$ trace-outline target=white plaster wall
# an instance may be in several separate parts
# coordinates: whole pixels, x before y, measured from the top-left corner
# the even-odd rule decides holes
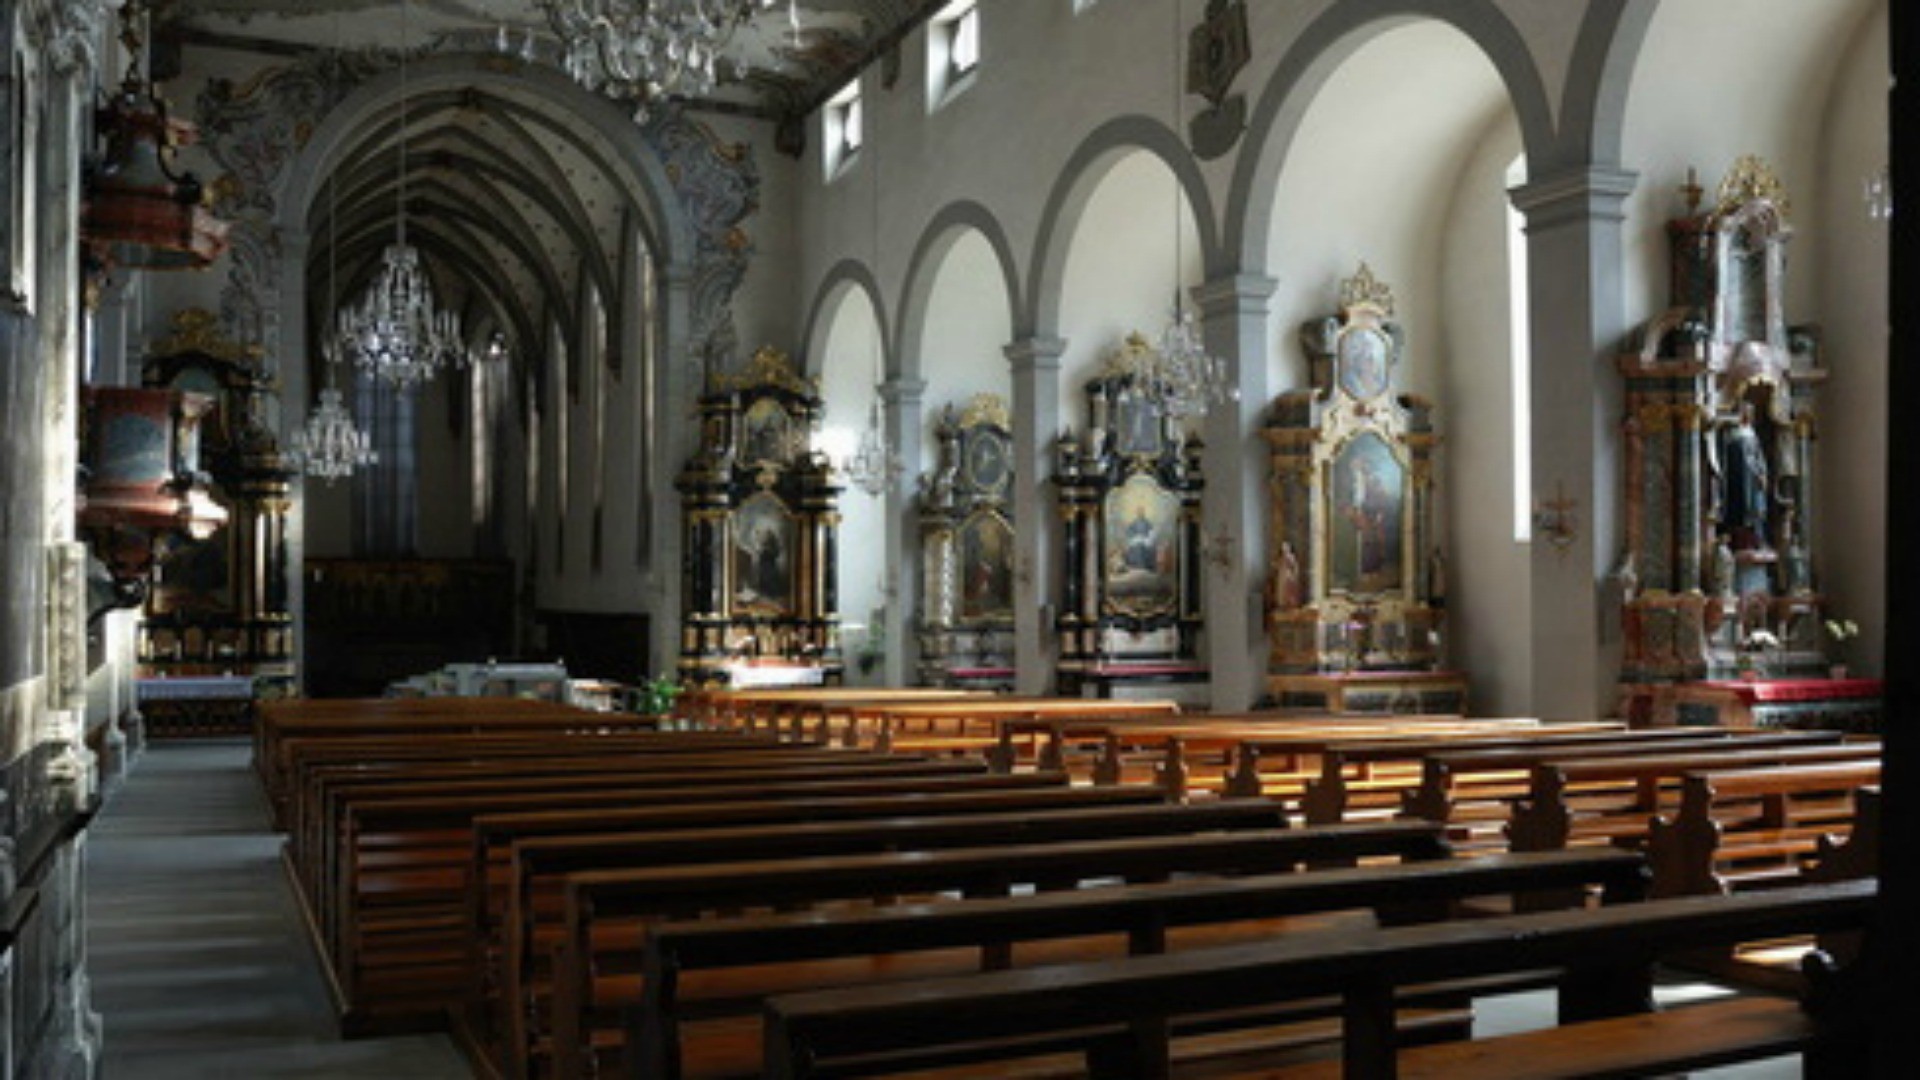
[[[1445,543],[1449,567],[1448,653],[1471,679],[1471,707],[1475,713],[1512,715],[1530,711],[1531,689],[1526,673],[1530,601],[1524,554],[1512,539],[1513,428],[1511,409],[1505,171],[1519,151],[1519,132],[1498,75],[1479,48],[1453,28],[1426,20],[1387,30],[1363,44],[1330,76],[1307,111],[1276,194],[1269,263],[1282,271],[1274,303],[1270,370],[1276,387],[1299,387],[1307,376],[1294,331],[1302,322],[1338,311],[1338,287],[1364,260],[1394,291],[1397,315],[1408,335],[1398,385],[1435,401],[1441,436],[1436,534]]]
[[[1070,239],[1061,290],[1060,330],[1067,347],[1061,358],[1061,389],[1058,427],[1085,434],[1089,421],[1083,385],[1102,371],[1106,358],[1119,348],[1128,334],[1137,331],[1156,343],[1172,318],[1177,289],[1198,285],[1203,275],[1193,212],[1164,163],[1151,153],[1132,152],[1119,159],[1097,184]]]
[[[937,266],[921,269],[932,277],[921,333],[914,335],[909,327],[908,349],[917,349],[926,386],[923,402],[925,420],[922,459],[929,470],[937,464],[937,441],[934,432],[942,410],[950,405],[960,409],[977,394],[990,393],[1011,401],[1010,369],[1001,349],[1012,337],[1012,314],[1009,310],[1004,276],[988,242],[977,231],[968,230],[956,240]]]
[[[1513,417],[1511,306],[1514,278],[1507,247],[1507,206],[1501,194],[1509,166],[1520,153],[1519,132],[1510,113],[1484,124],[1446,215],[1440,296],[1449,363],[1443,376],[1440,465],[1446,486],[1444,539],[1450,556],[1446,637],[1449,662],[1470,674],[1471,709],[1478,715],[1520,715],[1531,711],[1531,639],[1528,615],[1532,603],[1527,544],[1516,541],[1512,492],[1517,451]]]
[[[880,370],[877,322],[865,292],[846,288],[829,306],[816,333],[818,348],[812,350],[827,408],[813,445],[839,464],[851,456],[868,424]],[[849,482],[840,498],[838,593],[840,614],[844,624],[859,624],[863,629],[848,632],[848,682],[858,684],[878,681],[879,670],[864,676],[852,661],[861,636],[881,630],[877,610],[886,602],[885,593],[890,577],[900,572],[899,560],[887,557],[882,502]]]
[[[1832,376],[1820,394],[1819,474],[1825,499],[1816,534],[1818,588],[1828,597],[1834,617],[1854,619],[1862,628],[1860,639],[1850,645],[1847,659],[1868,674],[1884,673],[1883,636],[1885,623],[1888,402],[1886,398],[1888,224],[1866,217],[1862,200],[1863,177],[1887,164],[1887,8],[1884,1],[1865,14],[1841,58],[1821,129],[1822,190],[1817,208],[1825,236],[1826,263],[1819,267],[1815,315],[1825,328],[1824,357]],[[1794,269],[1807,273],[1804,259]]]
[[[1772,166],[1791,198],[1796,235],[1790,245],[1785,304],[1789,323],[1814,319],[1830,227],[1823,212],[1822,128],[1829,118],[1832,86],[1846,56],[1854,30],[1874,0],[1685,0],[1661,4],[1653,17],[1628,96],[1623,145],[1623,164],[1641,176],[1626,205],[1626,292],[1631,320],[1640,322],[1666,309],[1668,295],[1666,221],[1685,209],[1678,191],[1692,165],[1710,198],[1728,169],[1741,154],[1758,154]],[[1885,60],[1874,65],[1884,76]]]

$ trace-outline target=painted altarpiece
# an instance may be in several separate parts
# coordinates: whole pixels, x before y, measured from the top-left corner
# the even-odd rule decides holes
[[[1299,338],[1310,364],[1310,386],[1276,398],[1264,432],[1271,450],[1271,562],[1267,603],[1270,646],[1269,691],[1281,707],[1369,712],[1460,712],[1465,710],[1465,676],[1440,669],[1445,595],[1444,557],[1435,528],[1437,437],[1430,402],[1414,394],[1394,392],[1406,345],[1391,289],[1362,264],[1355,276],[1341,283],[1339,312],[1303,323]]]
[[[700,446],[676,482],[684,506],[685,552],[680,677],[696,685],[718,685],[742,664],[817,668],[823,680],[837,681],[842,667],[835,571],[840,486],[827,459],[808,445],[823,413],[818,384],[801,376],[784,353],[763,347],[740,374],[716,376],[700,399]]]
[[[1056,480],[1063,523],[1059,682],[1062,693],[1075,694],[1090,686],[1104,693],[1126,680],[1197,681],[1205,677],[1197,663],[1202,617],[1199,532],[1202,493],[1201,442],[1180,429],[1174,418],[1138,385],[1136,372],[1148,366],[1130,353],[1155,347],[1135,332],[1110,356],[1103,372],[1085,385],[1090,423],[1084,438],[1069,432],[1056,445]]]
[[[939,452],[934,470],[922,477],[918,514],[921,537],[923,601],[919,629],[919,679],[928,685],[1007,689],[1014,679],[1014,552],[1012,438],[1008,405],[997,395],[981,394],[959,411],[947,406],[934,430]]]
[[[1787,325],[1783,310],[1785,255],[1792,232],[1788,196],[1766,164],[1750,155],[1736,162],[1707,205],[1691,175],[1682,190],[1686,211],[1667,225],[1671,249],[1670,307],[1644,327],[1617,364],[1626,384],[1624,443],[1625,549],[1611,579],[1621,602],[1623,710],[1637,722],[1674,722],[1676,689],[1693,680],[1803,680],[1828,673],[1822,630],[1824,602],[1812,573],[1819,492],[1812,456],[1816,432],[1815,391],[1825,379],[1815,327]]]

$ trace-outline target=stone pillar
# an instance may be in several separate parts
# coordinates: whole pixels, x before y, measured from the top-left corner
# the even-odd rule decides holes
[[[1058,572],[1051,559],[1059,516],[1049,481],[1060,406],[1060,360],[1067,342],[1053,337],[1028,337],[1009,344],[1004,351],[1011,365],[1014,472],[1013,512],[1016,525],[1014,600],[1015,611],[1016,691],[1023,694],[1045,694],[1052,685],[1059,646],[1053,626],[1053,584]]]
[[[877,388],[885,409],[885,437],[897,451],[902,468],[885,493],[883,505],[886,564],[888,568],[884,591],[887,615],[884,630],[884,684],[891,686],[905,686],[917,668],[913,628],[918,601],[920,555],[913,511],[916,479],[922,473],[925,381],[894,376]]]
[[[651,516],[652,557],[643,570],[650,621],[651,673],[670,676],[678,670],[682,613],[683,521],[674,480],[691,457],[701,433],[697,399],[703,388],[704,368],[692,353],[692,273],[688,267],[674,264],[663,272],[663,323],[665,339],[654,380],[657,396],[652,403],[648,437],[654,440],[648,452],[653,500],[640,511]]]
[[[1266,632],[1259,598],[1264,592],[1268,561],[1265,538],[1267,454],[1259,423],[1271,395],[1267,358],[1269,301],[1279,283],[1263,275],[1234,275],[1213,280],[1191,291],[1199,309],[1207,352],[1225,361],[1228,380],[1238,391],[1238,400],[1212,406],[1202,427],[1206,487],[1203,498],[1204,607],[1208,665],[1211,672],[1211,707],[1216,711],[1242,711],[1250,708],[1263,692]]]
[[[1625,396],[1611,360],[1627,329],[1623,291],[1623,205],[1638,176],[1609,167],[1577,167],[1541,176],[1510,192],[1514,205],[1525,215],[1528,249],[1531,370],[1532,471],[1534,504],[1572,514],[1573,530],[1563,543],[1554,543],[1535,529],[1531,553],[1533,713],[1571,719],[1612,713],[1619,665],[1618,643],[1602,642],[1600,609],[1606,576],[1620,544],[1619,461],[1613,437]]]
[[[280,355],[267,357],[279,376],[279,446],[291,448],[293,436],[304,424],[314,404],[315,390],[310,383],[308,314],[306,310],[307,265],[311,234],[281,229],[279,239],[282,252],[279,328],[281,348]],[[305,628],[305,519],[308,507],[304,492],[308,483],[303,471],[294,475],[288,512],[282,524],[285,534],[285,561],[286,609],[290,614],[296,692],[304,693],[307,668],[305,653],[308,637]],[[351,395],[351,371],[343,371],[344,391]],[[356,423],[368,431],[368,417],[356,415]],[[326,311],[322,318],[332,318],[332,311]],[[313,336],[324,337],[324,328]]]

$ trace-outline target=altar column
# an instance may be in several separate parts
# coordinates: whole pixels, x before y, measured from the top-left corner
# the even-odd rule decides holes
[[[884,683],[890,686],[906,686],[918,668],[914,650],[913,622],[918,606],[919,567],[918,532],[914,518],[914,492],[923,469],[924,429],[923,399],[926,387],[925,381],[895,376],[878,387],[885,411],[886,437],[898,454],[902,469],[886,493],[884,507],[886,625],[884,629]]]
[[[1603,166],[1578,166],[1533,179],[1509,192],[1514,205],[1526,218],[1530,323],[1532,491],[1536,517],[1531,546],[1531,674],[1533,713],[1574,719],[1613,713],[1621,642],[1602,639],[1600,609],[1605,580],[1620,546],[1619,441],[1613,436],[1624,394],[1609,362],[1628,329],[1622,287],[1624,201],[1636,186],[1637,174]]]
[[[1265,536],[1267,453],[1259,422],[1271,396],[1266,346],[1271,298],[1279,282],[1270,276],[1242,274],[1213,279],[1190,292],[1199,307],[1206,349],[1226,363],[1228,382],[1238,390],[1239,400],[1211,406],[1204,420],[1206,490],[1202,501],[1205,629],[1212,709],[1223,712],[1249,710],[1263,689],[1266,657],[1263,596],[1268,564]]]
[[[1053,474],[1053,455],[1060,414],[1060,360],[1067,342],[1055,337],[1028,337],[1009,344],[1004,351],[1012,367],[1012,415],[1014,467],[1013,518],[1017,524],[1015,534],[1014,592],[1017,693],[1042,694],[1050,689],[1058,655],[1058,641],[1052,625],[1053,582],[1057,573],[1050,557],[1060,514],[1048,480]]]

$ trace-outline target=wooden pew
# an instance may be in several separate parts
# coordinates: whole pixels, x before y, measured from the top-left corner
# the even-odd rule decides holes
[[[1440,755],[1564,750],[1570,758],[1575,753],[1604,753],[1610,748],[1622,748],[1622,753],[1653,753],[1653,746],[1725,741],[1735,736],[1725,730],[1706,730],[1602,728],[1588,732],[1501,732],[1485,738],[1389,738],[1329,746],[1319,761],[1319,774],[1305,782],[1300,801],[1303,816],[1311,822],[1345,821],[1353,813],[1376,815],[1405,812],[1405,798],[1424,784],[1427,759]]]
[[[815,905],[834,900],[914,897],[946,892],[970,896],[1007,895],[1019,888],[1065,889],[1093,880],[1157,881],[1178,874],[1244,874],[1290,870],[1303,863],[1371,857],[1441,858],[1448,852],[1436,829],[1427,823],[1401,822],[1307,830],[1115,839],[1042,844],[576,873],[565,880],[565,931],[557,960],[551,1039],[557,1075],[566,1079],[586,1075],[595,1056],[620,1049],[598,1037],[596,984],[602,976],[619,975],[596,962],[596,944],[619,939],[618,928],[694,911],[726,911],[746,907]]]
[[[1491,856],[1482,859],[1114,887],[1007,899],[939,901],[877,909],[743,917],[658,925],[647,934],[642,1001],[627,1042],[638,1051],[628,1074],[660,1079],[760,1075],[761,1034],[756,1015],[765,998],[809,979],[814,986],[886,981],[1009,966],[1015,950],[1042,950],[1041,962],[1062,956],[1145,955],[1235,940],[1256,940],[1286,931],[1288,918],[1372,908],[1382,920],[1402,919],[1411,908],[1428,918],[1444,918],[1448,904],[1465,897],[1598,887],[1609,903],[1640,899],[1645,889],[1645,861],[1630,852],[1597,851]],[[1463,992],[1459,987],[1430,987],[1402,998],[1403,1007],[1419,1001],[1445,1002]],[[1328,1004],[1308,1002],[1286,1014],[1311,1019]]]
[[[1402,815],[1456,826],[1453,834],[1457,842],[1472,839],[1489,845],[1503,841],[1498,832],[1509,817],[1511,801],[1526,796],[1528,771],[1536,765],[1572,756],[1597,757],[1597,750],[1570,755],[1566,749],[1549,745],[1543,747],[1450,751],[1424,757],[1419,787],[1402,793]],[[1729,735],[1717,728],[1694,738],[1676,737],[1649,739],[1611,745],[1604,753],[1611,758],[1675,753],[1682,750],[1771,749],[1792,746],[1831,745],[1841,740],[1840,733],[1815,731]]]
[[[711,863],[739,864],[831,858],[881,852],[933,852],[958,848],[1021,847],[1103,839],[1206,836],[1219,833],[1282,829],[1287,826],[1282,808],[1265,800],[1222,801],[1200,806],[1173,805],[1157,800],[1146,804],[1084,807],[1060,806],[1011,812],[925,817],[879,817],[853,820],[691,828],[673,831],[536,838],[514,844],[508,896],[502,982],[505,1001],[514,1006],[514,1018],[536,1015],[551,991],[540,965],[566,928],[562,920],[565,886],[570,876],[601,870],[639,867],[688,869]],[[599,948],[592,959],[597,968],[618,970],[638,967],[638,941],[621,948]],[[510,1032],[514,1046],[529,1046],[539,1033],[517,1028]],[[751,896],[734,903],[756,903]]]
[[[1819,841],[1832,832],[1844,830],[1852,810],[1853,791],[1879,783],[1881,772],[1879,760],[1717,770],[1685,775],[1677,814],[1655,818],[1650,827],[1647,847],[1654,870],[1654,893],[1658,896],[1712,895],[1799,879],[1802,864],[1819,855]]]
[[[471,984],[464,928],[471,822],[474,814],[516,808],[677,803],[750,787],[763,798],[799,798],[870,791],[933,789],[956,780],[993,780],[998,787],[1021,778],[991,776],[978,762],[914,760],[859,755],[835,765],[784,765],[776,761],[732,770],[685,772],[669,768],[540,777],[458,781],[433,778],[414,785],[382,785],[358,798],[350,786],[341,790],[306,866],[290,861],[319,951],[327,960],[343,1028],[354,1033],[439,1026],[446,1008],[462,1001]]]
[[[1515,803],[1508,829],[1509,846],[1516,851],[1561,849],[1580,841],[1644,846],[1650,816],[1663,810],[1662,796],[1676,791],[1678,781],[1687,773],[1707,770],[1867,760],[1879,757],[1879,742],[1847,740],[1838,744],[1770,749],[1747,749],[1737,744],[1711,750],[1633,757],[1565,760],[1534,765],[1525,797]]]
[[[523,890],[513,882],[513,844],[542,837],[601,835],[622,832],[654,833],[690,829],[858,820],[907,816],[921,818],[1014,813],[1045,813],[1064,809],[1164,804],[1162,793],[1146,787],[1069,787],[1063,774],[1027,773],[1020,776],[1018,785],[996,789],[952,791],[910,791],[887,794],[767,801],[753,791],[714,793],[709,801],[664,806],[604,808],[482,815],[474,820],[469,899],[472,906],[466,936],[474,951],[469,970],[483,973],[475,988],[487,999],[462,1016],[465,1038],[491,1059],[504,1060],[512,1023],[505,994],[509,898]]]
[[[1817,1022],[1791,1000],[1743,999],[1650,1012],[1652,963],[1675,952],[1795,933],[1860,928],[1873,914],[1876,884],[1862,881],[1728,897],[1675,898],[1582,911],[1540,913],[1344,933],[1302,934],[1257,944],[926,980],[915,983],[814,991],[774,997],[766,1006],[766,1075],[778,1080],[855,1074],[965,1045],[977,1056],[994,1039],[1012,1043],[1076,1029],[1125,1029],[1125,1036],[1099,1040],[1088,1051],[1090,1075],[1166,1078],[1171,1064],[1170,1019],[1334,993],[1343,999],[1343,1060],[1242,1073],[1272,1078],[1442,1076],[1598,1076],[1649,1075],[1832,1046],[1846,1035],[1844,1015]],[[1437,978],[1473,978],[1515,971],[1562,968],[1561,1027],[1513,1036],[1400,1048],[1393,1037],[1397,988]]]

